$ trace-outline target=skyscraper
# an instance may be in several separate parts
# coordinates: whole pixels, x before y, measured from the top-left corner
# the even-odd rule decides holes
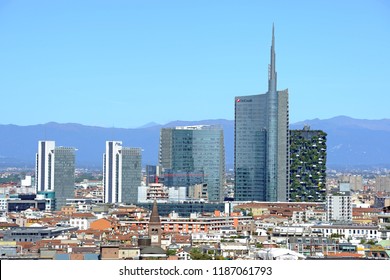
[[[103,156],[103,174],[104,196],[104,203],[137,203],[138,195],[138,188],[141,184],[142,177],[141,162],[141,148],[132,148],[122,147],[122,141],[106,141],[106,152]]]
[[[191,176],[191,178],[186,178],[181,181],[203,183],[207,184],[208,195],[209,201],[222,201],[224,197],[223,193],[225,166],[224,137],[222,128],[218,126],[201,125],[195,126],[187,126],[171,128],[162,128],[160,138],[160,148],[159,161],[161,166],[166,170],[168,170],[169,176]],[[204,183],[198,181],[204,177]]]
[[[54,192],[55,202],[54,210],[59,210],[66,205],[66,198],[74,198],[75,168],[75,149],[68,147],[55,147],[55,141],[39,141],[38,146],[38,152],[36,155],[36,175],[35,184],[37,193],[41,193]]]
[[[305,202],[325,202],[326,198],[326,161],[327,157],[326,146],[326,133],[320,130],[310,130],[310,127],[305,126],[303,130],[290,130],[290,164],[290,182],[289,201],[296,202],[304,201]]]
[[[53,165],[54,157],[55,141],[38,141],[38,152],[36,155],[35,183],[37,193],[38,192],[43,191],[50,191],[54,190],[54,163]]]
[[[245,96],[239,96],[235,97],[235,200],[242,201],[256,200],[259,201],[286,201],[288,197],[289,171],[289,121],[288,98],[288,90],[277,91],[277,77],[275,61],[275,46],[274,27],[272,33],[271,58],[269,69],[268,91],[264,94]]]
[[[145,171],[146,175],[146,184],[147,186],[152,183],[158,183],[158,178],[160,175],[160,166],[156,165],[146,165]]]

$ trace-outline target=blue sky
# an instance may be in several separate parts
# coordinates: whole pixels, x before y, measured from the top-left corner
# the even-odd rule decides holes
[[[175,0],[55,1],[34,1],[0,0],[0,91],[1,103],[0,124],[32,125],[53,121],[63,123],[73,122],[88,125],[129,128],[138,127],[149,122],[165,123],[176,120],[234,119],[234,96],[264,93],[267,89],[267,74],[272,24],[275,23],[278,89],[290,89],[290,123],[316,118],[323,119],[341,115],[367,119],[390,118],[390,1],[267,1],[253,0],[231,1]]]

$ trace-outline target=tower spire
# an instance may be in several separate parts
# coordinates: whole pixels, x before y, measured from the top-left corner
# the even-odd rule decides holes
[[[271,55],[269,69],[269,91],[276,91],[276,82],[277,78],[275,62],[276,58],[275,57],[275,43],[274,28],[274,24],[273,22],[272,31],[272,36]]]
[[[274,39],[274,24],[273,22],[272,31],[272,47],[274,48],[275,41],[274,43],[275,40]]]
[[[159,216],[157,202],[155,198],[152,209],[152,212],[151,213],[149,222],[152,223],[160,223],[160,218]]]

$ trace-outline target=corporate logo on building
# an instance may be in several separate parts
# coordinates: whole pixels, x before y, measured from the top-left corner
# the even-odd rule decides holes
[[[252,102],[252,99],[242,99],[238,98],[237,100],[236,98],[236,103],[239,103]]]

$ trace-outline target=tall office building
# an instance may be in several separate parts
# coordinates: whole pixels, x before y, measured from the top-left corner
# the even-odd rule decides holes
[[[55,210],[59,210],[66,205],[66,198],[74,198],[75,170],[75,149],[68,147],[55,147],[55,141],[39,141],[38,146],[38,152],[36,155],[36,168],[35,185],[37,193],[48,193],[53,192],[55,200],[54,207]]]
[[[323,131],[319,130],[310,130],[310,127],[305,126],[303,130],[291,130],[290,133],[290,182],[289,201],[296,202],[325,202],[326,198],[326,161],[327,157],[326,146],[326,138],[327,134]]]
[[[161,174],[160,166],[156,165],[146,165],[145,176],[145,182],[147,186],[150,184],[154,183],[158,183],[159,177]]]
[[[272,31],[271,60],[269,67],[269,73],[268,90],[265,94],[246,96],[239,96],[235,97],[235,200],[240,201],[287,201],[288,195],[289,173],[289,121],[288,98],[288,90],[277,91],[277,75],[275,67],[275,48],[274,27]]]
[[[104,203],[137,203],[138,195],[138,188],[141,184],[142,179],[141,152],[141,148],[132,148],[122,147],[122,141],[106,141],[106,152],[103,156],[103,174],[104,196]]]
[[[201,125],[195,126],[187,126],[161,129],[159,161],[162,168],[169,171],[165,175],[164,180],[175,182],[176,181],[190,182],[203,183],[207,184],[207,188],[209,201],[223,201],[224,195],[223,189],[224,185],[225,163],[224,141],[223,130],[220,126]],[[183,178],[183,176],[191,176],[191,178]],[[203,178],[203,182],[198,181]]]

